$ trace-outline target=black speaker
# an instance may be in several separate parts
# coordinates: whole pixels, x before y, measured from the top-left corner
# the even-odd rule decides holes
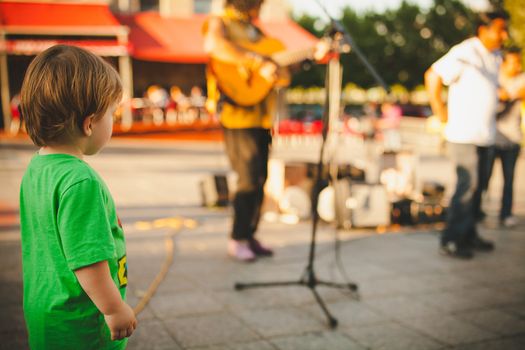
[[[392,203],[391,222],[394,224],[403,225],[401,226],[411,225],[415,224],[415,221],[413,213],[414,207],[414,201],[408,198],[404,198],[399,200]]]
[[[352,164],[339,164],[337,167],[337,180],[341,179],[346,178],[356,182],[365,182],[365,173],[364,169],[359,168]],[[318,164],[316,163],[307,163],[307,176],[310,178],[316,178],[317,174]],[[324,179],[330,179],[330,170],[328,165],[324,165],[322,175]]]

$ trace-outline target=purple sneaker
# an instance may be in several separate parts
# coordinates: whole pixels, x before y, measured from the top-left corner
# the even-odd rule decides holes
[[[256,258],[255,253],[251,250],[247,241],[230,240],[228,243],[228,255],[238,261],[243,262],[253,262]]]
[[[259,242],[258,240],[254,239],[253,239],[249,241],[249,247],[253,253],[255,253],[256,256],[260,256],[265,257],[273,256],[273,252],[270,248],[266,247]]]

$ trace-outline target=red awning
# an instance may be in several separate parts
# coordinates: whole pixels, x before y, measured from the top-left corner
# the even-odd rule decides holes
[[[129,38],[132,48],[132,57],[142,60],[151,61],[173,62],[182,63],[204,63],[207,59],[203,50],[202,27],[207,16],[199,15],[188,18],[167,18],[161,17],[157,12],[144,12],[129,16],[118,16],[120,22],[130,28],[130,33]]]
[[[83,47],[103,56],[118,56],[127,55],[129,50],[126,42],[128,29],[120,24],[111,12],[107,4],[102,3],[70,2],[53,3],[49,2],[11,1],[0,1],[0,31],[7,35],[7,40],[0,49],[10,54],[21,55],[34,55],[53,45],[61,43]],[[61,39],[39,39],[40,35],[90,37],[90,39],[84,40],[77,38],[73,40]],[[25,39],[10,37],[10,35],[27,35],[32,39]]]
[[[33,2],[29,1],[25,2],[15,1],[11,2],[9,0],[0,2],[0,25],[4,27],[14,26],[37,27],[55,26],[72,27],[86,26],[91,27],[111,27],[120,26],[120,24],[110,11],[107,4],[96,3],[74,2],[68,3],[64,2],[52,3]]]
[[[189,18],[165,18],[154,12],[145,12],[129,16],[118,16],[119,20],[130,28],[130,41],[132,45],[132,56],[137,59],[149,61],[155,61],[185,63],[207,63],[208,57],[203,49],[202,27],[207,16],[203,15],[195,15]],[[261,22],[260,27],[269,36],[278,38],[284,43],[288,50],[295,50],[311,47],[317,42],[316,38],[293,21],[284,21],[280,22]]]

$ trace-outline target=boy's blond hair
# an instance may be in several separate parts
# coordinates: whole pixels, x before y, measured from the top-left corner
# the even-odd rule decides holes
[[[119,102],[122,96],[122,85],[118,74],[113,67],[96,55],[78,47],[63,45],[55,45],[36,56],[29,66],[24,79],[20,95],[20,109],[28,134],[36,145],[41,147],[71,141],[80,134],[85,118],[93,115],[97,118],[102,116],[112,103]]]

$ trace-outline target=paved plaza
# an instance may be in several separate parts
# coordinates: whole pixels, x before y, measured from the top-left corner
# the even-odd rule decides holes
[[[129,342],[129,349],[291,350],[408,349],[525,349],[525,160],[520,157],[516,182],[516,212],[521,224],[511,230],[499,227],[496,221],[502,174],[497,166],[486,200],[487,220],[479,226],[482,235],[497,242],[493,253],[478,253],[472,261],[460,261],[438,255],[438,230],[434,227],[411,227],[379,234],[372,230],[349,230],[336,232],[341,242],[338,250],[334,249],[335,228],[323,222],[319,227],[316,272],[324,280],[343,282],[352,281],[359,285],[359,297],[344,291],[319,287],[318,292],[339,322],[338,329],[332,330],[310,291],[303,287],[278,287],[234,291],[234,282],[286,280],[300,279],[306,263],[311,229],[310,220],[292,224],[262,221],[259,237],[277,249],[275,257],[263,259],[251,264],[240,264],[229,259],[225,253],[230,221],[229,209],[209,209],[201,207],[198,183],[206,174],[229,169],[221,144],[216,142],[182,142],[114,139],[101,154],[87,160],[105,179],[114,197],[127,237],[129,273],[128,302],[134,307],[146,298],[155,279],[160,285],[138,317],[139,327]],[[20,178],[35,149],[25,140],[0,140],[0,349],[27,349],[27,343],[21,303],[22,283],[17,201]],[[158,274],[167,266],[164,277]],[[437,166],[433,171],[439,173],[443,169]]]

